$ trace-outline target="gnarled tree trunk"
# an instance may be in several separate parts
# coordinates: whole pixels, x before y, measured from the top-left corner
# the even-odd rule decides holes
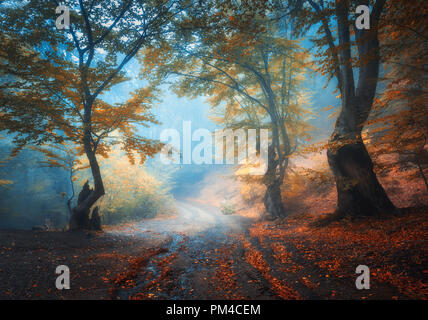
[[[83,229],[89,229],[89,221],[90,207],[82,206],[84,202],[90,195],[94,191],[89,186],[88,180],[86,181],[83,187],[78,196],[77,205],[76,207],[72,209],[72,212],[70,220],[70,230]],[[81,206],[80,211],[75,209]]]
[[[99,214],[99,207],[97,206],[93,209],[89,223],[89,229],[97,231],[101,231],[102,230],[101,223],[101,218]]]
[[[329,164],[335,178],[338,196],[338,202],[337,213],[340,215],[365,216],[394,212],[396,208],[389,199],[377,178],[373,170],[373,164],[369,155],[361,139],[353,143],[349,143],[336,149],[329,149],[327,153]]]

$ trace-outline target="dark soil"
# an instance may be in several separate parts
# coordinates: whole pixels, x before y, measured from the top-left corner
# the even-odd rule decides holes
[[[0,230],[0,299],[110,299],[112,284],[111,279],[119,273],[126,272],[131,260],[142,255],[153,247],[162,247],[163,237],[152,237],[149,242],[140,238],[91,232],[54,232],[34,231]],[[55,281],[58,276],[55,271],[58,265],[67,265],[70,270],[70,290],[56,290]]]

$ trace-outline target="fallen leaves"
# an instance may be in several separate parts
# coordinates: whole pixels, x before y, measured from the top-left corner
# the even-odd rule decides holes
[[[142,269],[147,263],[150,258],[154,256],[159,254],[168,252],[168,249],[164,248],[159,248],[157,249],[153,249],[149,250],[139,257],[131,260],[127,271],[124,272],[117,275],[113,280],[114,287],[110,290],[112,297],[117,297],[117,294],[120,288],[125,289],[135,286],[134,279],[136,279]]]
[[[303,269],[292,260],[293,254],[286,250],[285,243],[293,246],[306,263],[316,265],[321,271],[320,277],[335,279],[347,278],[350,282],[354,281],[356,266],[360,264],[369,265],[371,272],[371,278],[374,283],[381,283],[397,288],[404,296],[414,299],[428,298],[428,289],[422,278],[427,277],[423,266],[427,264],[428,250],[428,225],[427,212],[423,210],[387,219],[368,218],[357,221],[344,220],[332,223],[325,227],[315,227],[311,225],[315,218],[305,220],[290,218],[284,220],[279,224],[271,224],[264,222],[256,223],[251,230],[251,235],[264,243],[269,243],[274,253],[274,258],[279,262],[287,266],[288,272],[295,272]],[[260,262],[261,257],[259,253],[248,254],[248,261],[257,268],[267,273],[269,267]],[[318,285],[309,281],[309,276],[304,276],[299,279],[307,287],[314,288]],[[297,265],[297,269],[293,269],[292,265]]]
[[[269,282],[272,287],[272,289],[277,295],[283,299],[301,299],[299,293],[289,286],[286,282],[275,277],[271,275],[270,271],[270,267],[264,259],[262,253],[254,248],[249,241],[242,237],[241,239],[243,243],[245,250],[245,260],[261,273],[264,278]]]

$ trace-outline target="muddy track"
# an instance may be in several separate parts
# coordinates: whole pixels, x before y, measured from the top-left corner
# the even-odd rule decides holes
[[[168,239],[164,246],[167,252],[151,258],[141,272],[132,288],[119,290],[119,298],[124,299],[130,298],[157,299],[212,299],[225,298],[264,299],[321,299],[321,292],[308,284],[314,281],[323,281],[318,276],[318,271],[315,266],[309,265],[302,256],[297,254],[297,250],[290,245],[286,245],[286,249],[291,253],[292,259],[286,262],[275,259],[275,254],[268,241],[261,243],[258,238],[250,236],[249,228],[254,221],[240,216],[224,216],[217,208],[193,202],[179,202],[178,207],[178,215],[172,219],[158,219],[146,221],[134,227],[134,234],[141,237],[147,237],[154,233],[165,235]],[[263,259],[269,267],[269,271],[258,268],[247,261],[246,254],[253,249],[261,253]],[[218,280],[219,276],[219,269],[224,269],[225,261],[229,263],[226,270],[222,270],[224,277],[229,276],[233,284],[233,288]],[[289,292],[281,292],[275,285],[278,281],[283,288],[288,288]],[[291,273],[289,268],[294,268]],[[304,262],[305,268],[301,267]],[[223,254],[218,253],[223,250]]]
[[[253,286],[252,280],[264,281],[256,272],[241,259],[242,255],[234,249],[240,245],[236,235],[241,233],[248,228],[252,220],[239,216],[223,215],[218,208],[209,206],[194,202],[178,202],[178,216],[168,219],[155,219],[146,221],[133,227],[133,235],[148,238],[152,234],[163,235],[169,239],[164,246],[169,252],[152,257],[141,271],[132,288],[119,290],[119,299],[136,298],[175,299],[205,299],[224,298],[227,292],[223,292],[222,288],[214,288],[217,284],[215,280],[218,276],[220,260],[225,259],[221,251],[228,250],[233,256],[230,267],[232,272],[236,271],[239,277],[247,280],[244,287]],[[239,290],[239,298],[273,298],[265,284],[256,288]],[[253,293],[248,295],[248,291]]]
[[[356,289],[354,269],[348,268],[346,277],[338,277],[313,263],[304,250],[300,251],[293,242],[288,242],[252,235],[250,228],[255,221],[238,215],[223,215],[218,208],[202,204],[195,201],[183,201],[178,203],[178,214],[172,218],[147,220],[134,226],[132,232],[134,237],[140,237],[150,242],[151,235],[162,236],[166,239],[162,246],[162,253],[149,257],[131,286],[119,289],[117,298],[124,299],[135,298],[146,299],[336,299],[361,299],[365,293]],[[382,299],[386,297],[399,294],[395,288],[383,284],[375,283],[380,294],[374,293],[373,298]]]

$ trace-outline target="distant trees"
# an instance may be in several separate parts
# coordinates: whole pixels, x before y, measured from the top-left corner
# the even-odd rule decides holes
[[[134,162],[134,153],[139,154],[141,161],[157,152],[161,144],[138,135],[137,124],[147,125],[156,122],[149,109],[156,97],[154,88],[148,87],[136,90],[126,102],[112,105],[102,100],[102,94],[118,84],[127,80],[123,68],[141,48],[169,34],[172,19],[182,11],[184,5],[191,5],[187,2],[151,0],[143,1],[100,1],[71,0],[63,3],[69,7],[71,15],[70,29],[57,30],[55,25],[57,1],[42,2],[38,1],[28,1],[17,4],[3,3],[0,8],[0,40],[2,44],[0,51],[0,72],[2,76],[0,102],[0,131],[5,131],[12,135],[18,149],[28,144],[42,145],[48,143],[58,144],[67,141],[78,144],[88,159],[92,174],[94,189],[88,197],[74,208],[70,223],[72,229],[85,228],[77,222],[86,220],[80,219],[105,192],[97,155],[106,156],[113,144],[121,144],[122,149]],[[112,132],[120,133],[112,136]]]
[[[42,225],[49,220],[54,228],[64,228],[69,223],[70,213],[67,209],[74,206],[87,180],[91,179],[91,172],[85,155],[75,155],[73,149],[68,146],[55,145],[41,147],[35,146],[26,147],[14,157],[0,166],[0,178],[11,182],[0,187],[0,228],[22,228],[26,229],[36,225]],[[103,224],[111,224],[129,221],[173,212],[174,204],[171,192],[173,170],[169,168],[158,168],[153,163],[142,165],[138,163],[130,165],[126,155],[117,147],[109,153],[109,158],[100,158],[100,166],[103,171],[103,182],[107,191],[105,195],[94,205],[99,207]],[[13,146],[7,139],[0,141],[1,150],[8,156]],[[93,208],[87,222],[90,229],[95,207]],[[83,194],[87,196],[89,188],[89,184]],[[72,185],[75,191],[73,197]]]
[[[4,151],[0,152],[0,171],[1,169],[1,168],[7,165],[7,164],[10,159],[10,155],[6,152],[3,150]],[[14,182],[8,179],[4,179],[3,175],[0,175],[0,189],[9,187]],[[1,136],[0,137],[0,143],[2,142],[1,140],[5,138]]]
[[[97,205],[102,213],[102,222],[106,224],[111,224],[146,218],[152,218],[158,215],[174,212],[174,201],[170,191],[172,186],[172,177],[174,170],[168,166],[162,172],[156,171],[156,164],[147,164],[141,165],[137,163],[130,165],[125,156],[117,148],[110,153],[108,158],[100,159],[100,164],[104,171],[103,179],[106,189],[110,191],[98,201]],[[89,177],[89,172],[85,171],[80,174],[79,182],[82,183]]]
[[[260,3],[248,1],[245,7],[219,1],[213,1],[211,6],[202,14],[184,19],[181,23],[181,31],[176,38],[152,46],[143,51],[142,62],[145,71],[156,70],[151,80],[159,81],[171,75],[174,80],[173,88],[177,94],[193,97],[200,95],[207,95],[213,109],[213,119],[228,129],[250,129],[270,128],[269,159],[263,181],[266,186],[264,201],[267,212],[276,217],[280,217],[286,214],[281,197],[281,187],[291,154],[295,151],[299,142],[308,137],[308,124],[304,121],[308,112],[304,107],[308,102],[301,88],[308,56],[295,40],[287,39],[280,36],[281,30],[265,16],[263,5],[259,9]]]

